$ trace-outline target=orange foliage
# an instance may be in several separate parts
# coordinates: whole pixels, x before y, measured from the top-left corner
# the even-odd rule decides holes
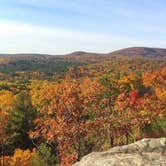
[[[14,155],[12,157],[8,156],[7,155],[4,159],[6,165],[7,162],[9,166],[30,166],[30,163],[32,158],[36,153],[36,152],[34,149],[32,152],[29,150],[27,150],[15,149]]]
[[[138,90],[134,90],[132,91],[128,94],[123,93],[119,95],[116,101],[115,102],[115,109],[117,113],[116,115],[117,117],[117,122],[116,122],[118,127],[114,129],[117,130],[114,132],[118,132],[119,136],[122,135],[127,134],[131,134],[133,130],[137,128],[141,128],[144,123],[144,119],[141,114],[142,114],[141,111],[142,98],[139,95],[139,94]]]
[[[101,111],[99,102],[103,102],[100,96],[104,90],[98,83],[94,82],[87,78],[81,82],[75,79],[71,79],[68,75],[64,81],[58,84],[54,85],[47,85],[41,90],[39,99],[41,106],[40,113],[42,116],[35,120],[36,127],[36,131],[31,133],[31,137],[36,137],[43,136],[47,141],[52,142],[56,140],[58,147],[57,146],[59,160],[61,165],[71,165],[75,160],[80,158],[80,150],[81,152],[80,146],[81,140],[88,138],[89,135],[92,135],[94,129],[93,126],[97,126],[104,125],[100,119],[102,119],[102,115],[104,111]],[[96,116],[95,122],[89,120],[90,113]]]
[[[8,112],[12,107],[14,103],[15,97],[11,92],[5,90],[1,90],[3,91],[0,91],[0,143],[3,143],[4,141],[7,137],[5,129],[6,126],[10,117],[9,118]]]
[[[166,67],[163,68],[159,70],[157,70],[153,72],[149,72],[144,75],[143,80],[145,86],[152,88],[155,92],[157,97],[161,100],[166,101]]]

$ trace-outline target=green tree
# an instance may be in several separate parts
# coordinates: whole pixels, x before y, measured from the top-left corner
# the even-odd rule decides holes
[[[42,143],[37,149],[38,150],[36,154],[35,154],[31,160],[31,166],[55,166],[57,162],[57,160],[56,156],[53,155],[51,151],[51,148],[46,145],[47,144]]]
[[[30,130],[34,127],[33,123],[34,117],[35,119],[36,112],[31,103],[31,99],[28,93],[29,92],[24,91],[20,93],[19,93],[16,98],[16,101],[12,110],[9,111],[10,119],[7,126],[7,131],[10,136],[8,143],[12,148],[20,148],[25,149],[29,147],[31,147],[32,144],[30,139],[28,135],[29,130]]]

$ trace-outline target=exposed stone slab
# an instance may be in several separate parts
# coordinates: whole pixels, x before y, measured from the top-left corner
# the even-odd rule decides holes
[[[78,162],[73,166],[166,166],[166,138],[150,139],[149,137],[148,139],[144,139],[136,142],[129,145],[127,145],[115,147],[107,151],[103,152],[94,152],[82,158],[80,162]]]

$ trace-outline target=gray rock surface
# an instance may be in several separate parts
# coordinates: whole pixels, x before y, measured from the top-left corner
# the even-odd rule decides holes
[[[147,138],[149,139],[144,139],[134,143],[127,145],[115,147],[107,151],[103,152],[94,152],[82,158],[80,162],[78,162],[73,166],[166,166],[166,138],[161,138],[153,139]]]

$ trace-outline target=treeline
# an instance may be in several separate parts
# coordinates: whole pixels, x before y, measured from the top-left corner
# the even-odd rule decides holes
[[[45,73],[50,74],[52,74],[56,72],[58,73],[62,73],[66,72],[67,68],[74,65],[75,66],[81,65],[82,64],[78,62],[64,61],[45,60],[40,60],[36,59],[38,60],[17,60],[9,62],[5,64],[1,64],[0,67],[0,72],[9,74],[21,71],[36,71]]]
[[[0,123],[1,165],[12,166],[56,166],[54,165],[69,166],[79,160],[83,156],[93,151],[101,151],[117,145],[127,144],[144,137],[155,137],[166,136],[166,85],[166,67],[162,67],[154,71],[139,74],[136,72],[131,72],[122,75],[115,72],[103,72],[104,69],[99,67],[102,74],[97,70],[93,73],[94,77],[89,76],[92,71],[79,67],[76,69],[70,68],[66,74],[65,78],[57,81],[44,81],[34,80],[20,86],[19,83],[15,86],[11,83],[1,85],[0,96]]]
[[[64,77],[66,72],[69,67],[76,66],[74,67],[83,66],[87,70],[90,77],[99,76],[107,74],[110,75],[111,73],[114,74],[116,73],[119,78],[130,73],[136,73],[138,76],[147,71],[153,71],[166,65],[165,59],[145,58],[117,56],[110,56],[109,59],[105,59],[104,56],[100,56],[100,61],[97,56],[92,56],[94,59],[94,61],[88,61],[85,59],[88,57],[82,57],[86,61],[82,61],[76,55],[77,59],[70,59],[47,58],[43,58],[40,56],[28,58],[24,57],[16,57],[18,58],[10,57],[0,57],[0,81],[17,82],[19,81],[24,82],[29,82],[29,80],[43,80],[56,81]],[[90,54],[89,56],[90,60],[91,58]],[[95,61],[96,57],[96,63]]]

